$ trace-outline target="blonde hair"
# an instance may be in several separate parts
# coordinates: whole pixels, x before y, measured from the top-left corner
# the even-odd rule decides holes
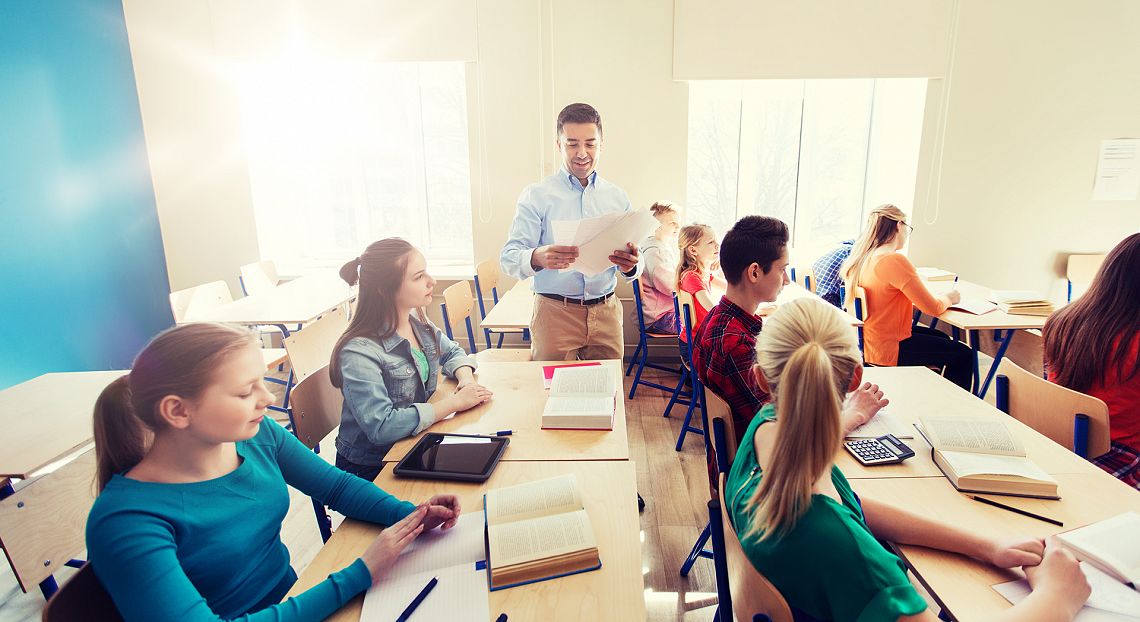
[[[715,236],[711,227],[703,224],[690,224],[681,228],[678,237],[678,246],[680,259],[677,267],[675,288],[680,289],[681,276],[688,271],[695,270],[701,274],[701,267],[697,265],[695,257],[691,257],[688,251],[688,247],[698,244],[706,235]]]
[[[765,321],[756,349],[756,362],[771,387],[779,427],[768,468],[754,494],[747,501],[747,507],[753,511],[754,520],[746,535],[761,534],[761,539],[780,536],[789,532],[810,506],[813,486],[832,464],[842,439],[840,416],[843,397],[861,361],[852,328],[834,309],[821,300],[802,297],[784,304]]]
[[[846,286],[845,298],[843,304],[846,309],[852,309],[857,290],[868,259],[875,251],[893,240],[898,231],[897,223],[905,222],[906,216],[902,210],[892,204],[884,204],[873,209],[869,214],[867,227],[855,244],[847,260],[841,265],[840,274]]]

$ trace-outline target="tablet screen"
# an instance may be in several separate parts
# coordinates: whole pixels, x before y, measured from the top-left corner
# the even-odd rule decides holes
[[[429,433],[423,437],[401,462],[401,468],[418,471],[478,475],[486,472],[498,455],[507,439],[475,436],[469,436]]]

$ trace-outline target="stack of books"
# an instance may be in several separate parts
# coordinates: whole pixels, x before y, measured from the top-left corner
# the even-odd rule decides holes
[[[1035,292],[1015,290],[993,290],[990,295],[989,300],[996,304],[1003,312],[1010,314],[1040,316],[1050,316],[1054,309],[1053,304]]]
[[[938,268],[930,267],[918,267],[916,270],[918,275],[924,280],[933,282],[940,281],[954,281],[957,276],[955,273]]]

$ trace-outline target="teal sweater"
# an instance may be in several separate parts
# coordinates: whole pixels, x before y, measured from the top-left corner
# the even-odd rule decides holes
[[[88,518],[86,536],[90,563],[125,619],[199,621],[224,619],[292,621],[324,619],[372,584],[369,571],[360,559],[298,596],[279,603],[297,579],[279,533],[290,504],[287,483],[352,518],[389,526],[411,512],[415,505],[398,500],[368,482],[331,466],[267,417],[254,437],[235,444],[242,462],[235,471],[213,480],[182,484],[148,483],[115,475],[99,495]]]

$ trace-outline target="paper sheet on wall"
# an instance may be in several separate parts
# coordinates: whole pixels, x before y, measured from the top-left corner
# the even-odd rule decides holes
[[[579,271],[586,276],[593,276],[602,272],[614,265],[608,258],[615,250],[625,249],[627,243],[636,244],[653,232],[659,223],[649,210],[635,210],[630,212],[605,214],[597,217],[573,221],[552,221],[551,226],[555,244],[575,246],[579,247],[579,256],[567,269]]]
[[[1080,565],[1091,587],[1091,595],[1075,618],[1076,622],[1140,621],[1140,594],[1083,561]],[[1031,589],[1025,580],[1019,580],[992,586],[995,590],[1011,603],[1016,604],[1028,596]]]
[[[1100,151],[1092,199],[1096,201],[1127,201],[1136,200],[1140,191],[1140,139],[1115,139],[1101,141]]]

